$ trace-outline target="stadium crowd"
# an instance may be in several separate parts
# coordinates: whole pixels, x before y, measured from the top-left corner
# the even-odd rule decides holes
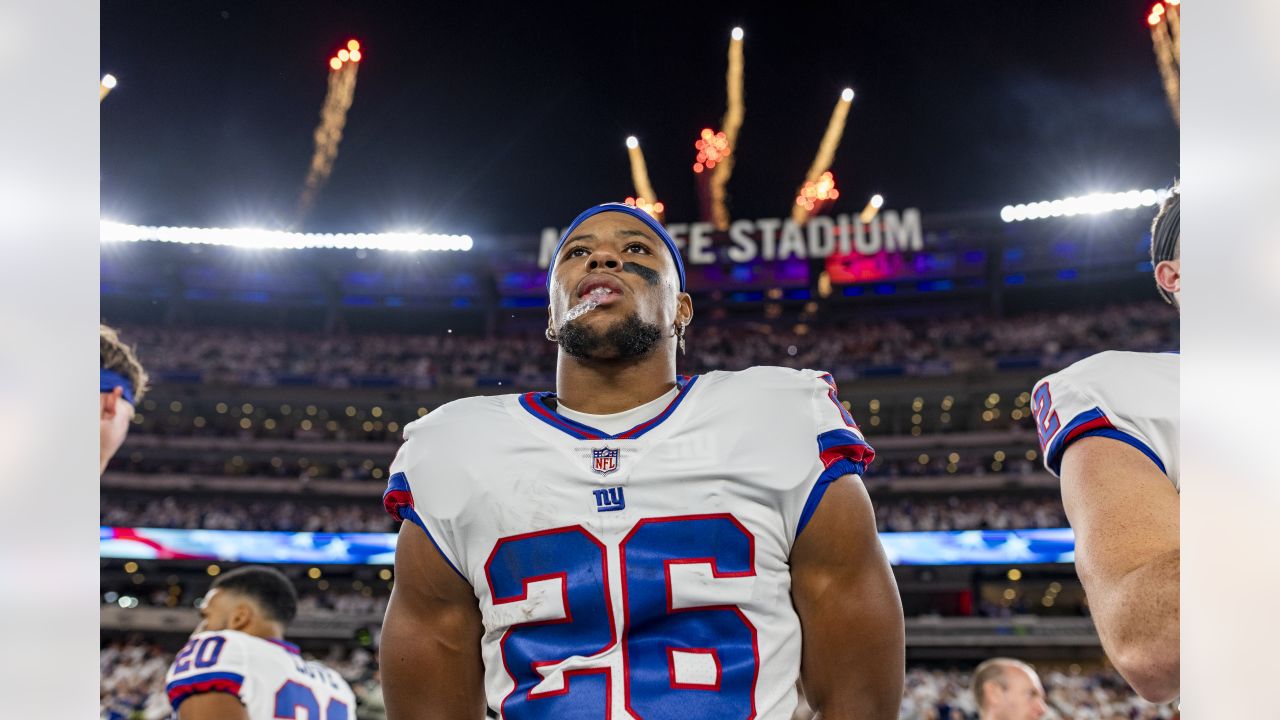
[[[773,326],[705,324],[689,334],[689,356],[682,361],[683,372],[738,369],[761,364],[823,368],[842,378],[869,374],[940,375],[1001,367],[1004,363],[1056,368],[1103,349],[1168,350],[1177,345],[1177,327],[1170,310],[1156,301],[1086,311],[1030,314],[1007,318],[973,316],[851,322],[836,325],[798,324],[780,333]],[[538,333],[487,338],[456,335],[336,335],[286,331],[130,326],[120,332],[140,349],[141,361],[161,380],[226,385],[266,386],[288,384],[348,387],[365,385],[419,387],[508,383],[520,388],[550,387],[556,348]]]
[[[250,500],[201,496],[187,497],[129,498],[102,495],[100,507],[100,522],[104,526],[234,530],[328,532],[393,532],[397,525],[385,512],[376,498],[354,498],[336,503],[296,502],[290,499]],[[873,491],[878,529],[891,532],[949,530],[1048,528],[1066,526],[1066,518],[1060,500],[1053,494],[1026,496],[1003,494],[961,495],[921,495],[878,497]]]
[[[125,498],[102,495],[100,507],[100,520],[103,525],[119,527],[143,527],[228,530],[325,532],[390,532],[395,530],[395,523],[376,498],[353,498],[340,504],[298,503],[286,498],[273,498],[269,500],[253,500],[218,498],[206,496],[184,497],[167,496],[150,499]]]

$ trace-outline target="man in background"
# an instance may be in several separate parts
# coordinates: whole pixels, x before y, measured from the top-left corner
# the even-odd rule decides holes
[[[110,460],[122,445],[134,416],[137,403],[142,399],[148,389],[148,376],[132,349],[121,341],[116,330],[106,325],[100,325],[100,475],[104,472]]]
[[[1034,669],[1024,662],[1010,658],[997,657],[985,661],[976,668],[973,675],[972,688],[979,714],[979,720],[1038,720],[1044,716],[1047,710],[1044,687]]]

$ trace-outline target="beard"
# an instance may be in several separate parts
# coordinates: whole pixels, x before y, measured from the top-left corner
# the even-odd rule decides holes
[[[662,331],[658,325],[642,321],[637,313],[633,312],[610,325],[602,331],[587,325],[579,318],[563,325],[557,335],[557,343],[563,351],[576,358],[587,360],[628,360],[643,357],[653,352],[662,339]]]

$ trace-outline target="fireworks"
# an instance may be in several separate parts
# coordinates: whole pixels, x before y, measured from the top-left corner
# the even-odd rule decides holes
[[[815,180],[806,182],[797,195],[795,201],[797,212],[804,212],[804,218],[796,220],[800,223],[817,208],[826,203],[836,200],[839,196],[839,192],[835,186],[834,175],[829,171],[825,171]]]
[[[299,205],[299,222],[303,219],[313,205],[318,194],[332,173],[348,112],[353,102],[358,65],[362,58],[359,41],[352,39],[329,60],[328,89],[321,112],[321,121],[314,134],[315,148]]]
[[[632,176],[636,194],[635,198],[628,197],[626,204],[639,207],[661,221],[664,207],[662,203],[657,201],[655,192],[650,181],[644,157],[638,139],[631,135],[626,140],[631,167]]]
[[[1180,124],[1180,0],[1164,0],[1153,5],[1147,18],[1159,69],[1166,93],[1175,122]]]
[[[796,204],[793,208],[792,218],[797,223],[804,223],[814,208],[809,206],[807,200],[816,199],[817,195],[805,195],[812,189],[815,193],[823,182],[823,178],[831,176],[829,169],[834,159],[835,152],[841,140],[854,96],[853,90],[847,87],[842,93],[834,109],[828,125],[820,143],[818,151],[807,173],[805,182],[798,192]],[[832,177],[830,189],[834,192],[834,181]],[[813,207],[818,207],[822,202],[816,202]],[[801,202],[802,197],[807,202]]]
[[[722,122],[722,130],[713,136],[713,145],[720,160],[708,158],[713,164],[704,163],[705,168],[711,170],[710,193],[712,220],[718,230],[728,230],[730,217],[726,204],[726,187],[732,173],[733,165],[732,149],[737,146],[739,132],[745,116],[743,82],[744,72],[743,29],[735,27],[732,31],[728,54],[728,64],[726,76],[727,106]],[[708,141],[704,134],[703,141]]]
[[[665,208],[664,203],[656,201],[651,201],[642,197],[638,198],[629,196],[624,199],[624,204],[632,207],[636,207],[658,220],[661,221]]]
[[[693,169],[695,173],[701,173],[727,164],[732,153],[731,145],[725,132],[714,132],[709,128],[704,128],[694,145],[697,153]]]
[[[108,73],[103,76],[100,82],[100,104],[110,92],[117,84],[117,79],[112,75]]]
[[[883,206],[883,196],[879,194],[874,194],[870,199],[859,215],[859,220],[864,224],[870,223],[878,213],[879,209]]]

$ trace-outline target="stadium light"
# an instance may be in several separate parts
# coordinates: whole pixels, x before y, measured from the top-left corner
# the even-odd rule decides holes
[[[1149,206],[1158,206],[1170,195],[1167,189],[1147,189],[1113,193],[1094,193],[1090,195],[1006,206],[1001,209],[1000,216],[1005,223],[1061,217],[1073,217],[1079,215],[1093,215],[1120,210]]]
[[[410,232],[376,233],[302,233],[245,228],[230,229],[222,228],[163,227],[135,226],[104,220],[100,222],[101,243],[111,243],[149,241],[226,246],[253,249],[299,249],[322,248],[383,250],[407,252],[428,251],[470,251],[474,245],[470,235],[429,234]]]

